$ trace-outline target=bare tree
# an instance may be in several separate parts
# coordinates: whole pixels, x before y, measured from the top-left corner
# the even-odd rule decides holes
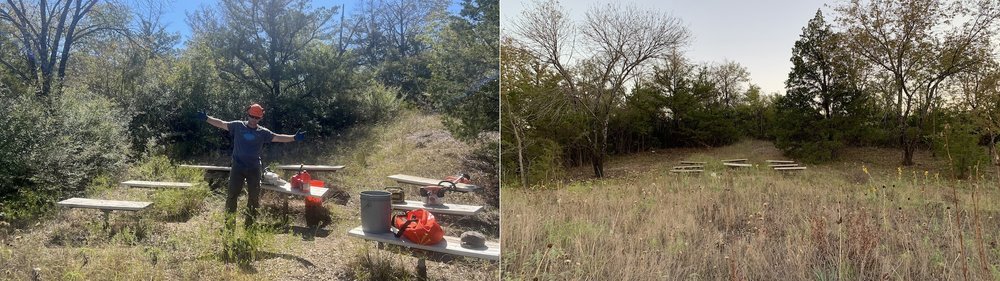
[[[589,10],[582,25],[577,29],[556,1],[551,0],[537,3],[523,12],[521,19],[512,23],[514,35],[535,55],[554,67],[565,83],[565,95],[589,115],[587,140],[595,176],[604,177],[604,160],[607,153],[608,126],[613,109],[620,105],[626,92],[627,82],[641,74],[649,62],[665,57],[675,49],[688,41],[690,37],[689,31],[681,25],[680,20],[661,12],[646,10],[634,5],[609,4],[603,7],[594,7]],[[578,32],[583,35],[582,53],[587,57],[578,61],[570,58],[574,51],[571,46]]]
[[[7,0],[0,4],[0,23],[12,26],[14,31],[11,37],[5,38],[0,44],[8,43],[17,45],[19,50],[17,58],[0,56],[0,64],[28,83],[34,84],[37,88],[36,95],[52,103],[53,83],[61,82],[66,74],[66,70],[74,45],[82,39],[104,30],[111,30],[119,28],[105,21],[92,20],[98,0],[73,0],[39,1]]]
[[[836,8],[840,15],[838,20],[846,29],[853,42],[852,46],[855,52],[888,74],[891,82],[888,88],[895,100],[892,105],[897,125],[899,141],[903,149],[902,165],[913,165],[913,154],[921,135],[925,120],[939,102],[942,84],[955,75],[975,68],[984,61],[983,47],[988,45],[999,15],[996,1],[960,1],[928,0],[903,1],[893,0],[852,0]]]

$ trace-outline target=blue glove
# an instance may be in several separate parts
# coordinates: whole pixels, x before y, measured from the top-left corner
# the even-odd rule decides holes
[[[304,139],[304,133],[306,132],[299,131],[298,130],[294,136],[294,140],[298,142],[299,141],[303,141]]]
[[[208,119],[208,115],[203,111],[198,111],[195,116],[198,120],[202,121],[206,121]]]

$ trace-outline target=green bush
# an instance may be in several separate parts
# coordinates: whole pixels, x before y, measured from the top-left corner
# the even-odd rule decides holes
[[[387,86],[374,80],[370,80],[367,85],[355,92],[354,97],[359,103],[362,119],[371,122],[375,122],[390,119],[399,111],[403,103],[402,99],[398,98],[400,90],[398,87]]]
[[[952,171],[952,176],[959,179],[968,177],[973,167],[989,163],[989,159],[985,148],[979,146],[979,138],[970,122],[963,122],[962,118],[958,118],[953,122],[945,124],[942,131],[938,135],[933,138],[935,148],[940,156],[944,157],[950,164]]]
[[[221,237],[222,241],[222,250],[221,254],[223,261],[235,263],[243,266],[248,265],[257,259],[262,249],[268,245],[273,239],[274,234],[258,226],[254,226],[247,228],[235,227],[235,215],[227,215],[227,224],[233,226],[224,230]]]
[[[199,213],[203,206],[205,198],[211,194],[204,179],[204,172],[197,169],[182,168],[173,164],[163,155],[149,157],[131,167],[128,173],[129,179],[155,181],[187,182],[193,184],[192,188],[157,190],[153,196],[154,210],[158,217],[166,221],[186,221]]]
[[[129,153],[129,139],[126,129],[128,121],[110,100],[83,90],[66,88],[56,105],[47,105],[30,95],[20,95],[9,98],[10,106],[0,108],[0,116],[7,116],[0,126],[0,215],[0,219],[22,224],[50,211],[54,202],[69,197],[81,195],[94,177],[103,174],[114,174],[121,170]]]

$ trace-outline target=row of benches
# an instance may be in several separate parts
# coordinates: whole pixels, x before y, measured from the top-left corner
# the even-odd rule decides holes
[[[491,260],[499,260],[500,252],[500,246],[498,242],[487,241],[484,248],[478,249],[470,249],[462,247],[460,239],[456,237],[446,236],[443,242],[433,245],[420,245],[390,234],[375,234],[362,232],[360,226],[347,232],[349,236],[405,247]],[[153,202],[146,202],[107,200],[83,198],[71,198],[57,203],[58,205],[71,208],[79,208],[100,209],[104,214],[104,227],[108,227],[109,213],[114,210],[131,211],[139,211],[150,207]],[[427,209],[433,213],[457,215],[473,215],[481,211],[483,207],[457,204],[427,205],[419,201],[405,200],[403,204],[392,204],[392,208],[402,210]],[[324,198],[329,189],[325,188],[311,187],[308,193],[292,189],[290,184],[279,186],[262,184],[261,188],[285,194],[299,196],[313,196]],[[124,186],[144,188],[190,188],[193,184],[178,182],[164,182],[131,180],[120,183]],[[388,177],[399,183],[419,185],[438,185],[440,180],[397,174]],[[312,171],[336,171],[344,168],[344,166],[296,165],[279,165],[277,169],[288,170],[298,170],[302,168]],[[181,165],[185,167],[203,169],[209,171],[228,171],[229,167],[197,165]],[[468,192],[476,190],[477,186],[469,184],[456,184],[455,191]],[[418,272],[426,272],[419,269],[425,265],[421,257],[418,266]],[[285,205],[287,213],[287,196]]]
[[[669,171],[673,173],[699,173],[704,172],[704,166],[708,162],[683,160],[684,161],[680,161],[681,166],[675,166]],[[770,167],[776,171],[799,171],[807,169],[803,166],[800,166],[793,161],[789,160],[766,160]],[[746,163],[749,159],[727,159],[721,161],[723,165],[732,168],[750,168],[754,166],[752,164]]]

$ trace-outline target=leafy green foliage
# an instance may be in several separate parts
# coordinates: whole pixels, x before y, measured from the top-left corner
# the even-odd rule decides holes
[[[864,66],[853,58],[846,46],[842,34],[833,32],[824,19],[821,12],[817,11],[815,17],[811,19],[793,49],[792,61],[793,67],[786,82],[788,90],[786,95],[778,98],[776,109],[777,119],[775,131],[776,145],[791,157],[809,162],[823,162],[835,159],[840,149],[850,142],[859,142],[864,139],[865,119],[869,116],[865,108],[867,94],[862,89],[863,82],[859,76]]]
[[[934,148],[939,156],[945,157],[951,167],[952,176],[959,179],[963,179],[970,176],[970,172],[977,166],[984,166],[990,163],[985,148],[979,146],[980,136],[970,120],[968,114],[953,114],[943,126],[943,130],[933,137]]]
[[[463,0],[460,15],[452,15],[443,22],[444,26],[437,34],[434,46],[430,52],[430,61],[429,66],[432,74],[429,87],[435,102],[435,108],[444,114],[446,126],[453,135],[466,140],[473,139],[483,132],[494,132],[499,130],[499,79],[497,71],[499,63],[499,0]]]
[[[125,125],[127,121],[110,101],[87,91],[68,88],[52,116],[48,114],[43,103],[30,97],[13,98],[15,106],[4,108],[11,120],[0,126],[0,153],[10,157],[0,161],[8,161],[3,169],[7,172],[0,176],[0,212],[5,220],[19,221],[32,218],[49,210],[52,203],[69,196],[82,194],[90,180],[100,174],[112,173],[121,169],[124,165],[129,148]]]
[[[264,228],[257,226],[253,226],[248,228],[237,227],[224,229],[221,236],[222,244],[221,256],[223,261],[228,262],[232,262],[242,266],[245,266],[257,260],[263,248],[267,246],[273,239],[274,234]],[[235,215],[228,215],[226,219],[228,223],[235,224]]]

